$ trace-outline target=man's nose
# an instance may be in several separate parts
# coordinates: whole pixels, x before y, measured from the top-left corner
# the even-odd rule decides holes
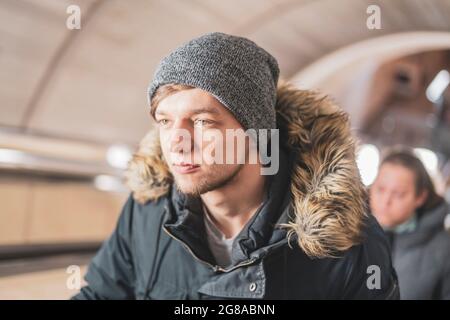
[[[172,129],[170,140],[171,152],[178,153],[186,153],[191,151],[193,146],[193,130],[186,124],[181,121],[176,121]]]

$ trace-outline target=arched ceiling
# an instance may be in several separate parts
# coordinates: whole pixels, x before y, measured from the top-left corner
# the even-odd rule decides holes
[[[450,0],[399,0],[393,1],[337,0],[245,0],[216,1],[212,0],[152,0],[123,1],[119,0],[3,0],[0,4],[0,80],[2,84],[0,88],[0,128],[27,134],[38,134],[103,144],[122,143],[135,144],[151,125],[146,106],[145,91],[158,61],[173,48],[195,36],[212,31],[220,31],[248,37],[269,51],[279,60],[282,77],[289,78],[320,58],[334,51],[360,41],[400,32],[423,31],[450,31]],[[65,25],[67,16],[66,9],[69,4],[78,4],[81,8],[81,30],[68,30]],[[367,7],[371,4],[380,5],[382,30],[370,30],[366,27]]]

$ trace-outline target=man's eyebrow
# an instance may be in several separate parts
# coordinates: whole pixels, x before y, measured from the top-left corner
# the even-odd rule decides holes
[[[194,115],[206,113],[219,115],[220,113],[220,112],[217,108],[211,107],[200,107],[192,110],[190,110],[190,113],[194,114]],[[166,115],[167,113],[167,112],[157,109],[155,112],[155,116],[156,114],[161,115]]]
[[[156,109],[155,114],[156,116],[156,114],[160,115],[164,115],[167,113],[163,111],[161,111],[158,109]]]
[[[220,112],[217,108],[211,107],[199,107],[201,108],[197,108],[191,111],[191,113],[196,114],[208,113],[215,114],[220,114]]]

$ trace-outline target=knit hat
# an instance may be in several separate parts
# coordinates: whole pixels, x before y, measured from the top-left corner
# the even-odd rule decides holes
[[[279,68],[276,59],[266,51],[247,38],[240,37],[216,32],[206,34],[190,41],[180,46],[163,59],[158,66],[148,90],[148,99],[149,105],[157,88],[165,84],[173,83],[188,85],[205,90],[211,94],[227,108],[241,124],[244,129],[271,129],[276,128],[276,114],[275,110],[276,96],[276,90],[279,74]]]

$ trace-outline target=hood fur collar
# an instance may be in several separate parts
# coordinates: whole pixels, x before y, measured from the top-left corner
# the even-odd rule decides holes
[[[355,159],[355,141],[351,135],[348,115],[330,100],[314,92],[297,89],[288,84],[281,84],[277,90],[277,125],[280,130],[280,143],[285,142],[288,148],[298,154],[292,174],[291,188],[292,204],[295,214],[295,219],[282,226],[288,229],[288,238],[295,235],[301,249],[311,258],[319,258],[335,256],[336,252],[344,251],[361,241],[361,231],[366,211],[367,192],[361,182]],[[126,172],[127,184],[130,188],[136,201],[143,204],[167,194],[172,183],[172,176],[163,158],[157,133],[152,130],[143,139],[138,150],[133,157]]]

